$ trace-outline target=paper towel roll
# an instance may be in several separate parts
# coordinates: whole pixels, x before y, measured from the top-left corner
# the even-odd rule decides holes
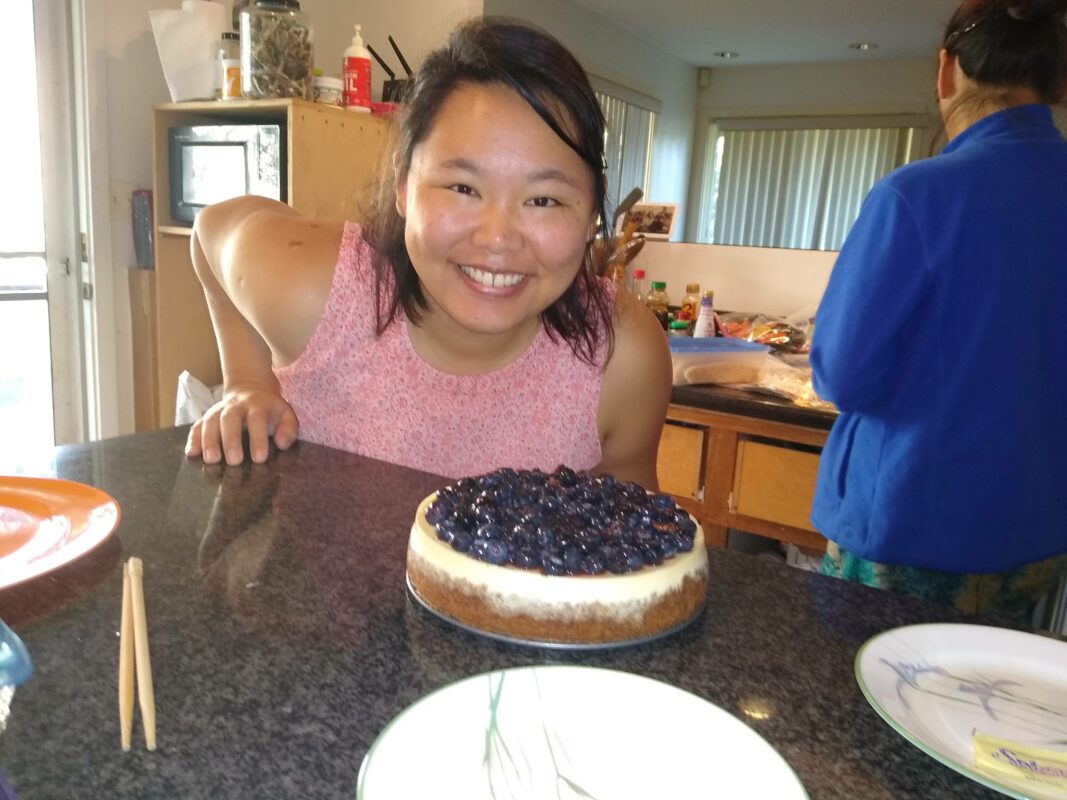
[[[182,0],[181,10],[164,9],[149,12],[150,20],[166,81],[173,101],[211,99],[214,93],[216,48],[223,32],[230,29],[226,5],[214,0]]]

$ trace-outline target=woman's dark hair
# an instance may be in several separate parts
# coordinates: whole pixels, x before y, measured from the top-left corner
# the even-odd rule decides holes
[[[942,46],[949,54],[956,57],[964,74],[979,84],[994,87],[1026,87],[1035,91],[1044,103],[1052,103],[1060,99],[1067,76],[1067,0],[965,0],[947,24]]]
[[[499,85],[515,91],[587,165],[593,177],[594,204],[601,234],[607,235],[605,198],[604,117],[584,70],[572,54],[551,35],[527,24],[502,18],[482,17],[463,24],[453,32],[445,46],[427,55],[407,90],[397,123],[392,179],[383,180],[378,201],[365,226],[365,236],[374,249],[377,284],[377,328],[379,335],[395,320],[400,308],[415,323],[429,306],[405,245],[404,220],[396,209],[396,177],[404,177],[410,168],[415,148],[427,138],[445,101],[460,85]],[[612,344],[611,304],[598,278],[592,246],[588,246],[578,275],[566,292],[540,315],[549,337],[564,339],[580,359],[593,364],[602,341]]]

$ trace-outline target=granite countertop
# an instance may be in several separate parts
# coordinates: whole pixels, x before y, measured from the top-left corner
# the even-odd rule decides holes
[[[761,393],[726,386],[704,385],[673,386],[671,397],[672,404],[732,414],[826,430],[831,428],[838,415],[834,412],[800,406],[788,400]]]
[[[47,576],[0,592],[0,615],[24,638],[36,665],[36,675],[17,691],[0,745],[0,763],[22,798],[352,798],[362,757],[388,722],[411,702],[453,681],[489,670],[533,664],[581,664],[635,672],[681,687],[729,711],[761,734],[791,765],[813,799],[897,798],[994,800],[999,797],[928,757],[885,724],[864,700],[853,675],[853,658],[863,642],[876,633],[907,623],[965,620],[954,611],[766,562],[731,551],[712,551],[707,609],[690,627],[659,641],[621,649],[571,652],[502,643],[461,631],[430,615],[409,598],[404,585],[405,542],[417,502],[446,482],[439,477],[304,443],[262,465],[206,467],[183,458],[184,428],[57,449],[54,473],[100,487],[118,499],[123,515],[115,536],[85,557]],[[142,557],[158,717],[158,752],[145,752],[138,723],[133,752],[120,750],[116,706],[117,641],[123,560]],[[755,717],[742,713],[754,702],[764,711]]]

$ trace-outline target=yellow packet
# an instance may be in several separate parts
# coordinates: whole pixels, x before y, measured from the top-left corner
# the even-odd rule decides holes
[[[1067,800],[1067,751],[1043,749],[998,738],[975,730],[972,737],[976,771],[1003,784],[1022,790],[1035,800]]]

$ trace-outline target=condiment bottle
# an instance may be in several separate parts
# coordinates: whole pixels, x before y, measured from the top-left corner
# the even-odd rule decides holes
[[[699,309],[700,301],[700,286],[696,283],[690,283],[686,285],[686,293],[682,301],[680,311],[680,317],[684,319],[695,320]]]
[[[311,99],[313,95],[313,31],[308,15],[300,9],[299,0],[256,0],[255,4],[244,7],[240,13],[241,77],[242,94],[247,98],[270,98],[293,97]]]
[[[355,110],[369,109],[371,102],[371,55],[362,38],[360,24],[355,24],[355,32],[350,45],[343,53],[342,71],[344,84],[343,105],[346,109]]]
[[[636,268],[633,270],[630,288],[632,293],[641,303],[645,303],[645,270]]]
[[[216,99],[228,100],[241,98],[240,59],[240,50],[239,35],[235,32],[230,31],[222,33],[217,55],[216,94]]]
[[[701,299],[699,311],[693,329],[693,337],[714,337],[716,333],[713,302],[714,294],[713,290],[705,290]]]
[[[676,337],[682,336],[686,337],[690,335],[690,322],[681,319],[670,322],[668,330],[668,335]]]
[[[669,320],[669,297],[666,292],[666,282],[660,281],[652,281],[652,289],[647,296],[646,303],[660,322],[663,329],[667,331]]]

